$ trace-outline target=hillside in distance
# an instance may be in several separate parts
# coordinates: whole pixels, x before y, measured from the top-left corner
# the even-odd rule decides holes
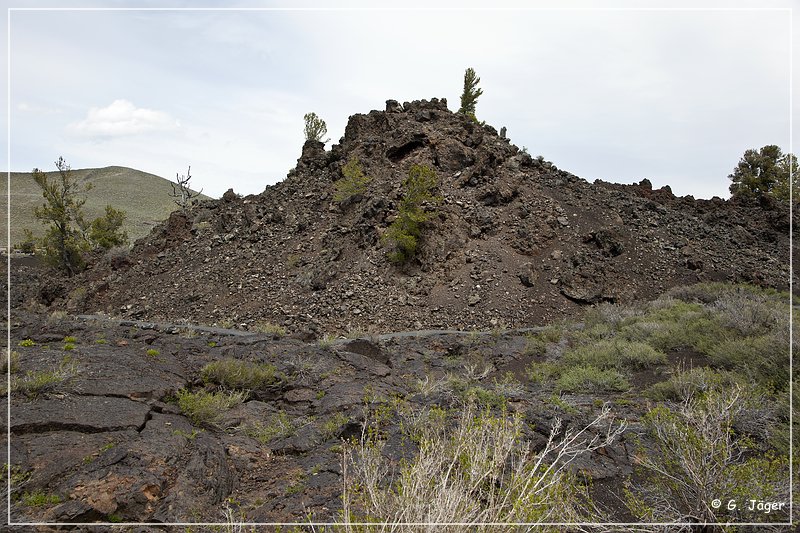
[[[282,182],[244,199],[230,190],[219,200],[201,202],[188,214],[176,213],[133,248],[129,260],[97,265],[76,281],[88,290],[80,305],[84,312],[100,311],[128,317],[228,324],[245,330],[266,323],[312,336],[353,331],[399,331],[413,329],[483,329],[530,326],[580,314],[584,306],[605,302],[621,303],[656,297],[672,287],[704,281],[746,282],[783,289],[789,282],[789,206],[770,200],[699,200],[675,197],[667,187],[655,191],[645,179],[638,186],[591,183],[520,150],[493,128],[448,110],[446,100],[433,99],[401,104],[389,99],[385,110],[351,116],[342,139],[326,151],[321,142],[307,141],[296,166]],[[397,217],[404,192],[403,183],[413,165],[425,165],[436,171],[441,205],[429,207],[418,254],[404,266],[389,261],[384,234]],[[343,166],[356,159],[370,179],[364,191],[342,202],[334,199],[337,182],[343,178]]]
[[[85,213],[88,221],[104,214],[106,205],[125,211],[127,216],[123,229],[127,232],[131,242],[147,234],[159,223],[166,219],[177,207],[170,195],[172,189],[170,180],[131,168],[113,166],[96,169],[72,169],[73,175],[84,184],[91,184],[92,188],[86,195]],[[11,244],[15,245],[23,241],[27,228],[37,236],[43,235],[46,226],[35,218],[34,209],[44,203],[40,189],[34,181],[30,172],[11,172]],[[0,231],[2,246],[6,247],[7,202],[0,202]],[[5,199],[7,183],[1,179],[0,192]],[[58,172],[47,172],[48,177],[56,177]]]

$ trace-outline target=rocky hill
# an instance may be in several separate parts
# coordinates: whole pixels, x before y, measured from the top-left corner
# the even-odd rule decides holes
[[[308,335],[352,331],[392,331],[427,328],[461,329],[528,326],[575,314],[585,304],[652,298],[670,287],[708,280],[743,281],[780,288],[788,287],[789,209],[779,204],[676,198],[667,187],[653,191],[648,181],[626,186],[586,181],[518,149],[494,129],[448,110],[445,99],[404,103],[388,100],[386,110],[351,116],[343,138],[327,152],[322,143],[307,141],[297,164],[285,180],[256,195],[242,198],[230,190],[222,199],[204,202],[187,214],[177,213],[137,242],[129,256],[98,264],[77,282],[89,292],[71,300],[78,309],[132,317],[223,324],[245,329],[264,322]],[[419,255],[401,268],[388,261],[381,237],[397,214],[402,182],[413,164],[427,165],[437,172],[443,201],[426,227]],[[355,157],[371,180],[365,193],[341,204],[333,201],[334,182],[342,178],[342,166]]]
[[[674,197],[667,188],[653,191],[647,181],[631,186],[589,183],[540,159],[536,160],[487,127],[448,110],[445,99],[402,104],[389,100],[386,110],[351,116],[341,142],[326,152],[321,143],[307,141],[296,167],[285,180],[259,194],[242,198],[230,191],[220,200],[205,202],[187,215],[177,213],[136,244],[128,259],[96,266],[79,284],[90,287],[84,310],[147,318],[181,318],[204,323],[228,323],[245,329],[262,320],[294,331],[315,333],[354,330],[392,331],[436,327],[459,329],[525,326],[572,314],[585,304],[651,298],[671,287],[703,280],[745,281],[781,288],[789,286],[789,211],[784,206]],[[425,233],[418,258],[401,269],[388,261],[380,238],[397,212],[402,182],[413,164],[426,164],[437,171],[443,200]],[[342,178],[341,167],[355,156],[371,179],[366,193],[341,206],[332,200],[335,181]]]

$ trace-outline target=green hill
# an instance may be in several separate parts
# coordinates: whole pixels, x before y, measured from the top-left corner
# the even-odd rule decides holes
[[[85,196],[87,200],[84,208],[87,220],[103,215],[106,204],[125,211],[127,216],[124,226],[131,242],[149,233],[153,226],[168,217],[177,207],[170,195],[172,188],[169,180],[155,175],[124,167],[114,166],[96,169],[81,169],[72,171],[75,176],[84,183],[92,183],[92,188]],[[34,181],[30,172],[12,172],[10,180],[11,191],[11,243],[15,244],[24,240],[24,230],[29,229],[36,235],[41,235],[46,227],[34,217],[34,209],[44,203],[40,189]],[[4,200],[0,202],[0,242],[6,247],[7,204]],[[6,197],[6,180],[1,180],[2,199]],[[47,172],[48,176],[56,176],[58,172]]]

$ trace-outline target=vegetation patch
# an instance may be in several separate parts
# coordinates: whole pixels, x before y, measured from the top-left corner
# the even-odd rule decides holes
[[[40,490],[32,492],[27,492],[23,493],[21,500],[23,504],[28,507],[39,507],[55,505],[62,502],[62,498],[56,494],[50,494]]]
[[[438,178],[434,170],[429,167],[420,165],[413,165],[409,171],[409,175],[403,184],[404,195],[401,201],[397,217],[391,224],[381,240],[391,248],[387,255],[391,262],[398,264],[404,263],[416,255],[422,233],[423,226],[431,217],[431,213],[425,209],[425,205],[438,205],[441,201],[441,197],[437,196],[434,192],[438,185]]]
[[[287,332],[285,328],[281,326],[273,324],[269,322],[259,321],[250,326],[251,330],[256,332],[274,336],[275,337],[284,337]]]
[[[238,389],[257,390],[266,388],[280,381],[280,377],[276,367],[268,363],[256,363],[230,358],[226,358],[209,363],[202,368],[201,377],[204,383],[216,384],[227,389]]]
[[[223,416],[224,412],[244,402],[247,395],[245,392],[209,392],[201,390],[196,392],[191,392],[185,389],[181,389],[176,395],[178,404],[182,412],[196,425],[213,425]]]
[[[566,352],[562,359],[562,363],[567,366],[573,366],[578,365],[595,367],[599,369],[638,370],[649,368],[653,366],[666,363],[667,359],[665,354],[655,349],[646,343],[615,338],[608,340],[601,340],[593,344],[582,345]]]
[[[569,429],[562,431],[560,421],[552,429],[553,438],[536,454],[523,438],[523,422],[521,416],[495,415],[468,403],[455,421],[444,416],[413,413],[406,415],[425,423],[409,425],[414,433],[408,440],[415,443],[415,454],[396,468],[392,468],[379,433],[365,434],[356,444],[346,444],[342,469],[344,474],[343,521],[346,527],[355,522],[385,521],[396,522],[429,522],[431,516],[442,522],[476,523],[483,522],[574,522],[602,520],[603,514],[593,505],[586,485],[578,480],[565,466],[579,456],[610,443],[624,428],[609,424],[608,410],[604,409],[585,429],[598,428],[605,438],[583,438],[588,432]],[[562,459],[557,465],[552,461],[555,457]]]
[[[257,440],[262,444],[266,444],[277,439],[289,437],[295,434],[296,430],[301,426],[301,420],[295,420],[283,411],[279,411],[271,416],[264,424],[258,422],[245,426],[244,430],[246,435]]]
[[[12,379],[12,391],[20,392],[30,398],[34,398],[44,393],[52,391],[73,377],[77,374],[77,368],[74,362],[65,361],[55,368],[51,370],[31,371],[26,372],[24,376]]]
[[[351,157],[342,169],[342,178],[336,181],[334,185],[335,189],[333,196],[333,200],[338,203],[342,203],[356,196],[364,194],[371,179],[370,177],[364,174],[360,163],[357,157]]]
[[[642,449],[637,456],[639,483],[629,482],[626,497],[629,510],[642,521],[674,521],[690,515],[703,522],[745,521],[754,514],[747,512],[745,504],[751,500],[774,502],[785,501],[788,490],[788,458],[775,456],[772,452],[752,454],[755,443],[750,437],[738,433],[734,428],[759,414],[754,408],[764,400],[745,386],[727,384],[723,376],[702,370],[689,372],[686,376],[675,378],[670,393],[677,396],[676,401],[662,404],[649,411],[643,420],[649,439],[655,446]],[[740,503],[735,507],[708,505],[721,494]],[[758,520],[785,520],[786,512],[766,516],[761,513]]]
[[[617,370],[610,368],[605,369],[592,366],[576,366],[574,367],[569,367],[562,372],[556,383],[558,388],[563,391],[578,392],[619,391],[629,390],[630,384],[626,378]]]
[[[349,417],[345,414],[341,412],[337,412],[325,421],[320,428],[324,440],[328,440],[336,436],[341,428],[345,424],[349,421]]]

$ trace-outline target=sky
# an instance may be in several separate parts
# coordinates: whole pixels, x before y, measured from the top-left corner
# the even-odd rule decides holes
[[[313,111],[327,122],[329,147],[342,137],[349,115],[385,109],[385,101],[447,98],[450,110],[457,111],[465,68],[473,67],[482,80],[476,116],[499,129],[504,125],[512,142],[585,179],[629,183],[648,178],[656,188],[668,184],[677,195],[728,197],[729,175],[746,149],[772,144],[798,154],[789,136],[799,114],[791,99],[792,49],[800,56],[791,28],[800,28],[800,5],[788,0],[705,2],[606,0],[459,2],[435,1],[380,2],[319,2],[325,9],[296,9],[291,2],[251,2],[177,1],[169,5],[183,10],[146,10],[167,4],[155,1],[87,1],[73,4],[98,10],[13,9],[3,31],[6,107],[7,131],[0,133],[9,148],[0,154],[0,166],[12,171],[54,170],[53,162],[62,155],[74,169],[122,165],[173,179],[191,166],[192,186],[215,198],[230,188],[241,194],[255,194],[283,179],[301,154],[304,114]],[[71,2],[6,1],[8,8],[67,7]],[[251,9],[208,9],[235,6]]]

